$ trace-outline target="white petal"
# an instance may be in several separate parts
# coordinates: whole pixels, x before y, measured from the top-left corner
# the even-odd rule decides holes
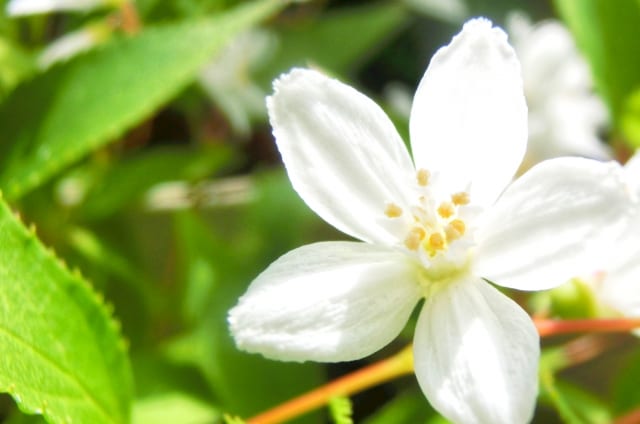
[[[595,279],[594,286],[596,290],[598,299],[605,305],[628,317],[640,317],[640,215],[633,221],[619,240],[617,240],[606,263],[606,269],[599,270],[595,269]]]
[[[35,14],[53,12],[51,11],[72,10],[81,11],[86,10],[90,10],[104,4],[108,4],[106,0],[12,0],[6,5],[7,14],[11,16]]]
[[[410,120],[411,143],[416,167],[441,172],[450,191],[459,191],[465,189],[468,183],[472,182],[471,195],[472,201],[484,206],[491,204],[509,182],[518,168],[526,149],[527,129],[527,113],[518,60],[503,31],[492,27],[490,22],[484,19],[474,19],[465,24],[461,33],[454,37],[449,45],[440,49],[433,58],[416,92]]]
[[[519,424],[528,422],[533,414],[538,388],[537,372],[539,356],[539,337],[530,317],[513,301],[479,278],[472,278],[450,284],[427,299],[417,324],[414,346],[414,363],[416,375],[422,389],[433,406],[448,419],[456,423]]]
[[[386,248],[355,242],[325,242],[303,246],[284,255],[257,277],[229,314],[230,329],[239,348],[275,359],[297,361],[310,360],[332,362],[359,359],[378,350],[395,338],[404,326],[420,297],[416,265],[404,254]]]
[[[101,23],[97,23],[77,31],[70,32],[50,43],[42,52],[38,58],[38,64],[43,70],[57,62],[67,60],[83,52],[91,49],[108,37],[111,30],[108,26]]]
[[[627,161],[624,167],[628,178],[631,185],[635,188],[637,193],[640,195],[640,149]]]
[[[341,231],[365,241],[391,244],[398,240],[393,231],[384,227],[385,220],[384,210],[387,202],[406,203],[407,175],[413,175],[413,164],[395,128],[383,111],[367,97],[350,87],[314,71],[296,69],[274,82],[275,94],[267,99],[267,105],[277,144],[294,188],[310,207],[326,221]]]
[[[476,273],[500,285],[523,290],[539,290],[554,287],[572,278],[601,266],[613,243],[628,226],[636,209],[629,189],[625,182],[623,169],[615,162],[605,163],[585,158],[557,158],[540,163],[512,184],[485,216],[477,235]]]

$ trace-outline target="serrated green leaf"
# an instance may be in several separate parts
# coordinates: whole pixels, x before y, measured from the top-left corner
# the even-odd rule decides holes
[[[85,280],[76,273],[71,273],[50,251],[46,250],[37,238],[19,222],[4,202],[0,202],[0,306],[0,391],[9,393],[24,412],[43,414],[50,423],[125,423],[129,421],[132,384],[130,367],[118,329],[104,306]]]
[[[640,3],[636,0],[555,0],[556,6],[576,38],[577,43],[590,63],[598,90],[608,104],[616,128],[622,131],[621,119],[628,96],[636,89],[640,88],[640,17]],[[624,133],[628,140],[636,146],[640,146],[640,138],[632,139],[633,134]]]
[[[9,200],[16,199],[91,151],[111,141],[173,97],[193,79],[199,69],[237,33],[271,15],[286,3],[276,0],[250,2],[213,18],[148,28],[135,37],[117,39],[101,48],[75,58],[17,87],[0,107],[0,143],[0,186]]]

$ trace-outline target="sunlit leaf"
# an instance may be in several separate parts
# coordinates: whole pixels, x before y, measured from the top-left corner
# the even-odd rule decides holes
[[[557,8],[576,38],[578,44],[591,66],[598,90],[608,104],[615,125],[633,145],[640,146],[640,140],[635,133],[626,132],[626,127],[621,127],[621,120],[628,97],[632,92],[640,87],[640,15],[640,2],[633,0],[606,1],[602,0],[555,0]]]
[[[206,424],[215,422],[220,417],[220,413],[214,408],[201,400],[180,392],[172,392],[150,396],[135,402],[133,410],[133,424],[173,424],[177,423],[186,424]]]
[[[335,424],[353,424],[353,407],[351,401],[348,397],[335,397],[330,400],[328,405],[331,418]]]
[[[44,415],[51,423],[125,423],[129,421],[132,384],[130,368],[117,327],[99,298],[80,275],[71,272],[49,251],[44,247],[32,232],[24,227],[3,202],[0,206],[0,280],[1,284],[0,297],[0,391],[9,393],[24,412]]]
[[[17,87],[0,107],[0,127],[2,131],[0,150],[0,185],[8,199],[18,198],[89,152],[115,139],[173,97],[192,80],[200,68],[237,33],[275,12],[284,2],[273,0],[251,2],[212,18],[148,28],[137,36],[117,39],[102,48],[77,57]]]

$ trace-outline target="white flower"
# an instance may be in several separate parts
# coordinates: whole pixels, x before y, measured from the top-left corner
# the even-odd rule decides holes
[[[261,63],[272,49],[274,41],[273,36],[264,30],[252,29],[239,35],[209,64],[204,68],[200,75],[200,82],[207,93],[226,115],[235,129],[242,134],[249,134],[252,117],[265,117],[266,113],[264,102],[265,92],[252,78],[251,71],[257,64]]]
[[[308,205],[332,226],[364,242],[324,242],[304,246],[287,253],[259,275],[229,314],[230,329],[239,348],[281,360],[344,361],[358,359],[379,350],[399,334],[419,300],[425,299],[417,324],[414,343],[415,372],[420,386],[434,407],[450,420],[465,423],[524,423],[532,417],[537,393],[538,334],[528,314],[488,282],[523,290],[550,289],[578,273],[620,228],[629,209],[629,194],[621,182],[623,172],[619,165],[580,158],[560,158],[541,163],[514,183],[509,185],[526,149],[527,115],[518,62],[505,34],[485,19],[466,22],[462,32],[435,54],[415,94],[410,123],[413,162],[391,121],[375,103],[352,88],[310,70],[295,69],[275,82],[275,94],[268,99],[268,108],[276,140],[292,184]]]
[[[88,11],[103,6],[116,5],[122,3],[122,0],[10,0],[6,7],[7,14],[11,16],[27,15],[34,14],[47,13],[55,11]]]
[[[569,155],[577,155],[600,159],[611,158],[610,152],[598,136],[598,131],[604,127],[607,121],[607,111],[601,99],[594,93],[589,67],[580,54],[569,31],[559,21],[549,20],[533,25],[529,21],[525,16],[518,14],[511,14],[508,19],[508,31],[513,45],[522,67],[525,94],[529,110],[529,141],[526,161],[532,164],[548,158]]]
[[[49,67],[55,63],[69,59],[83,52],[90,50],[107,39],[111,33],[111,27],[107,24],[103,22],[96,22],[81,29],[66,34],[55,40],[42,51],[38,58],[38,65],[44,69]]]
[[[599,272],[592,278],[586,278],[585,282],[590,283],[594,290],[595,297],[603,308],[604,315],[622,315],[628,317],[640,317],[640,215],[636,215],[635,219],[630,222],[627,230],[618,239],[603,271]],[[637,152],[625,165],[626,174],[636,195],[640,197],[640,152]],[[636,330],[636,334],[640,336],[640,330]]]

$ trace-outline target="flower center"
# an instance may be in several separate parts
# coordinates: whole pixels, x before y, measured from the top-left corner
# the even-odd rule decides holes
[[[427,268],[431,268],[438,263],[438,268],[457,268],[468,261],[468,250],[471,246],[469,234],[470,230],[465,218],[465,209],[470,202],[470,196],[468,192],[458,192],[443,196],[438,194],[433,185],[430,172],[424,169],[419,169],[416,174],[417,188],[417,201],[404,209],[396,203],[387,203],[384,213],[389,219],[398,220],[403,220],[405,233],[400,238],[405,248],[416,254]],[[460,245],[461,249],[454,248],[455,244]],[[467,242],[460,243],[465,238]]]

